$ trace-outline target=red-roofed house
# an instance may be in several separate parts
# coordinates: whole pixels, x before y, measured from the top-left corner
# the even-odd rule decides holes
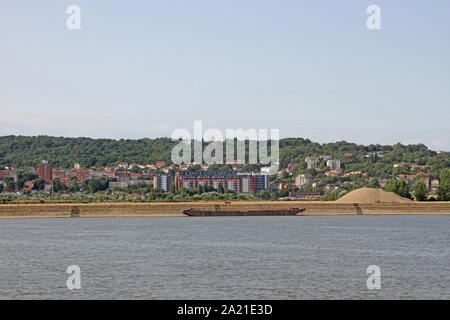
[[[165,166],[165,161],[157,161],[156,163],[156,167],[159,167],[157,168]]]
[[[33,189],[34,185],[34,181],[29,180],[31,181],[26,181],[24,184],[24,189],[26,188]]]

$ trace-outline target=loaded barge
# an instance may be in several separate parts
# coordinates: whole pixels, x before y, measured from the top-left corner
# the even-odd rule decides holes
[[[224,216],[294,216],[307,210],[303,208],[289,208],[291,209],[267,210],[250,210],[246,211],[232,210],[219,210],[211,211],[213,210],[192,209],[182,210],[185,215],[196,217]]]

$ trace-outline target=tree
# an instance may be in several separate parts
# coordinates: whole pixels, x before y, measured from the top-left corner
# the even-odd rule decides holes
[[[186,171],[189,172],[191,172],[202,171],[202,167],[199,165],[195,165],[188,167]]]
[[[379,179],[374,178],[372,179],[371,179],[367,185],[367,187],[372,188],[376,188],[380,187],[378,180]]]
[[[333,190],[333,191],[326,193],[323,198],[324,201],[333,201],[338,199],[340,191],[338,190]]]
[[[287,171],[283,171],[281,175],[281,179],[287,179],[291,176],[290,175]]]
[[[394,179],[390,179],[387,183],[385,187],[385,191],[390,192],[392,192],[397,193],[398,189],[398,184],[396,180]]]
[[[71,180],[70,187],[69,185],[68,191],[71,192],[78,192],[79,190],[79,188],[77,182],[76,177],[73,177]]]
[[[401,196],[410,199],[412,199],[412,197],[409,191],[409,187],[405,180],[400,180],[398,183],[398,188],[396,193]]]
[[[44,190],[45,186],[45,182],[42,178],[38,178],[37,180],[36,178],[34,185],[34,189],[39,191],[40,190]]]
[[[223,194],[225,191],[223,185],[220,183],[219,182],[218,189],[218,193],[219,193]]]
[[[424,182],[423,181],[419,181],[415,184],[414,189],[414,194],[416,201],[423,201],[427,200],[428,190],[426,187]]]
[[[261,190],[260,192],[259,190],[258,197],[263,200],[266,200],[270,199],[270,195],[267,190]]]
[[[4,177],[3,181],[4,189],[5,191],[12,192],[14,191],[16,186],[13,178],[11,177]]]
[[[59,181],[61,180],[59,179],[55,179],[53,182],[53,191],[55,192],[59,192],[67,190],[67,186]]]
[[[450,169],[445,169],[440,172],[440,183],[437,189],[437,193],[439,201],[450,201]]]
[[[0,183],[0,193],[2,193],[4,188],[2,183],[1,185]]]
[[[16,184],[19,189],[20,189],[24,188],[25,184],[26,181],[30,181],[35,180],[38,178],[38,175],[32,172],[19,172],[17,175],[17,182]]]
[[[392,179],[390,179],[386,185],[385,190],[385,191],[389,192],[393,192],[403,197],[407,198],[412,199],[412,197],[409,191],[409,187],[405,180],[401,180],[397,182],[396,180]]]
[[[90,193],[94,193],[107,190],[109,188],[109,184],[108,180],[104,178],[99,179],[85,180],[83,184],[83,190],[87,191]],[[133,187],[137,187],[133,190],[137,191],[141,188],[146,188],[146,186],[143,182],[142,184]],[[140,192],[135,192],[138,193]]]

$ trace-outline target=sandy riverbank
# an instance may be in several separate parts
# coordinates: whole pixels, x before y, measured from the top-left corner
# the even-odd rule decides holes
[[[79,217],[98,217],[177,216],[184,216],[181,210],[191,208],[199,208],[207,210],[219,209],[244,210],[271,209],[285,209],[293,207],[299,207],[306,208],[305,215],[353,215],[362,214],[366,215],[413,214],[450,214],[450,202],[421,202],[399,203],[342,203],[327,201],[234,201],[230,204],[226,204],[222,201],[211,201],[207,202],[174,202],[136,203],[91,203],[87,204],[71,203],[17,204],[0,204],[0,218],[23,218],[46,217],[71,217],[74,207],[79,208]]]

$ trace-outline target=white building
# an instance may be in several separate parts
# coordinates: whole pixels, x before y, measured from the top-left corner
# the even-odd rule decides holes
[[[340,170],[341,166],[341,164],[340,160],[331,160],[331,159],[327,161],[327,166],[332,170]]]
[[[307,157],[306,156],[305,161],[307,164],[307,169],[315,169],[316,167],[316,165],[318,161],[318,159],[314,157]]]
[[[295,184],[298,187],[305,185],[313,184],[314,180],[311,174],[300,174],[300,175],[296,177]]]

